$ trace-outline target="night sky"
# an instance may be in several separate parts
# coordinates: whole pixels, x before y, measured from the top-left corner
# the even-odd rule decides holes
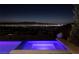
[[[44,22],[48,23],[46,22],[53,23],[66,23],[73,22],[73,15],[72,11],[73,7],[72,5],[62,5],[64,4],[60,5],[56,5],[52,4],[46,5],[42,4],[44,5],[39,4],[41,5],[33,5],[31,4],[27,5],[29,4],[17,5],[19,4],[15,5],[7,5],[3,4],[5,5],[0,5],[0,22],[13,22],[11,21],[16,22],[21,22],[22,20],[22,22],[26,21],[30,21],[33,22],[31,21],[35,22],[33,21],[40,22]]]

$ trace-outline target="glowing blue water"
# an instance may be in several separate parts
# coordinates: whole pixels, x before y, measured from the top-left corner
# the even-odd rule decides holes
[[[15,49],[21,42],[22,41],[0,41],[0,51],[1,55],[3,53],[9,53],[10,51]]]
[[[26,41],[26,43],[24,43],[24,45],[22,49],[23,50],[68,50],[68,49],[65,45],[58,41]],[[0,41],[0,53],[8,53],[12,50],[14,50],[17,46],[21,44],[21,41]]]
[[[26,42],[26,43],[23,48],[23,50],[67,50],[67,47],[65,45],[58,41],[30,41]]]

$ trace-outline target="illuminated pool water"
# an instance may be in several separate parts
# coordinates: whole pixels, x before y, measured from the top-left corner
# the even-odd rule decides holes
[[[68,49],[64,44],[59,41],[27,41],[23,47],[22,49],[25,50],[68,50]]]
[[[5,54],[10,52],[10,51],[15,49],[21,42],[22,41],[0,41],[0,54],[4,54],[5,52]]]
[[[53,40],[55,41],[27,41],[24,43],[23,44],[22,46],[21,44],[22,48],[18,50],[68,50],[68,49],[64,44],[59,41]],[[12,50],[14,50],[23,42],[21,41],[0,41],[0,54],[4,53],[8,53]]]

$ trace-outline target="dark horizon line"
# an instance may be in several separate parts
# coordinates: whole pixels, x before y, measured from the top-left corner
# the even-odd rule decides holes
[[[33,21],[25,21],[27,22],[23,21],[18,22],[14,21],[10,22],[12,21],[9,22],[9,21],[5,22],[0,22],[0,24],[69,24],[74,22],[62,23],[52,23],[42,22],[38,22],[36,21],[37,22]]]

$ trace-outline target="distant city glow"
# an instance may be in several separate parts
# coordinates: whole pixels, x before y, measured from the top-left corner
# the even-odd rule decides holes
[[[14,27],[20,26],[24,26],[22,27],[27,26],[47,26],[45,27],[52,26],[63,26],[63,24],[52,25],[48,25],[38,24],[27,25],[19,24],[14,25],[16,24],[12,24],[8,25],[9,24],[5,25],[0,25],[1,26],[16,26]]]

